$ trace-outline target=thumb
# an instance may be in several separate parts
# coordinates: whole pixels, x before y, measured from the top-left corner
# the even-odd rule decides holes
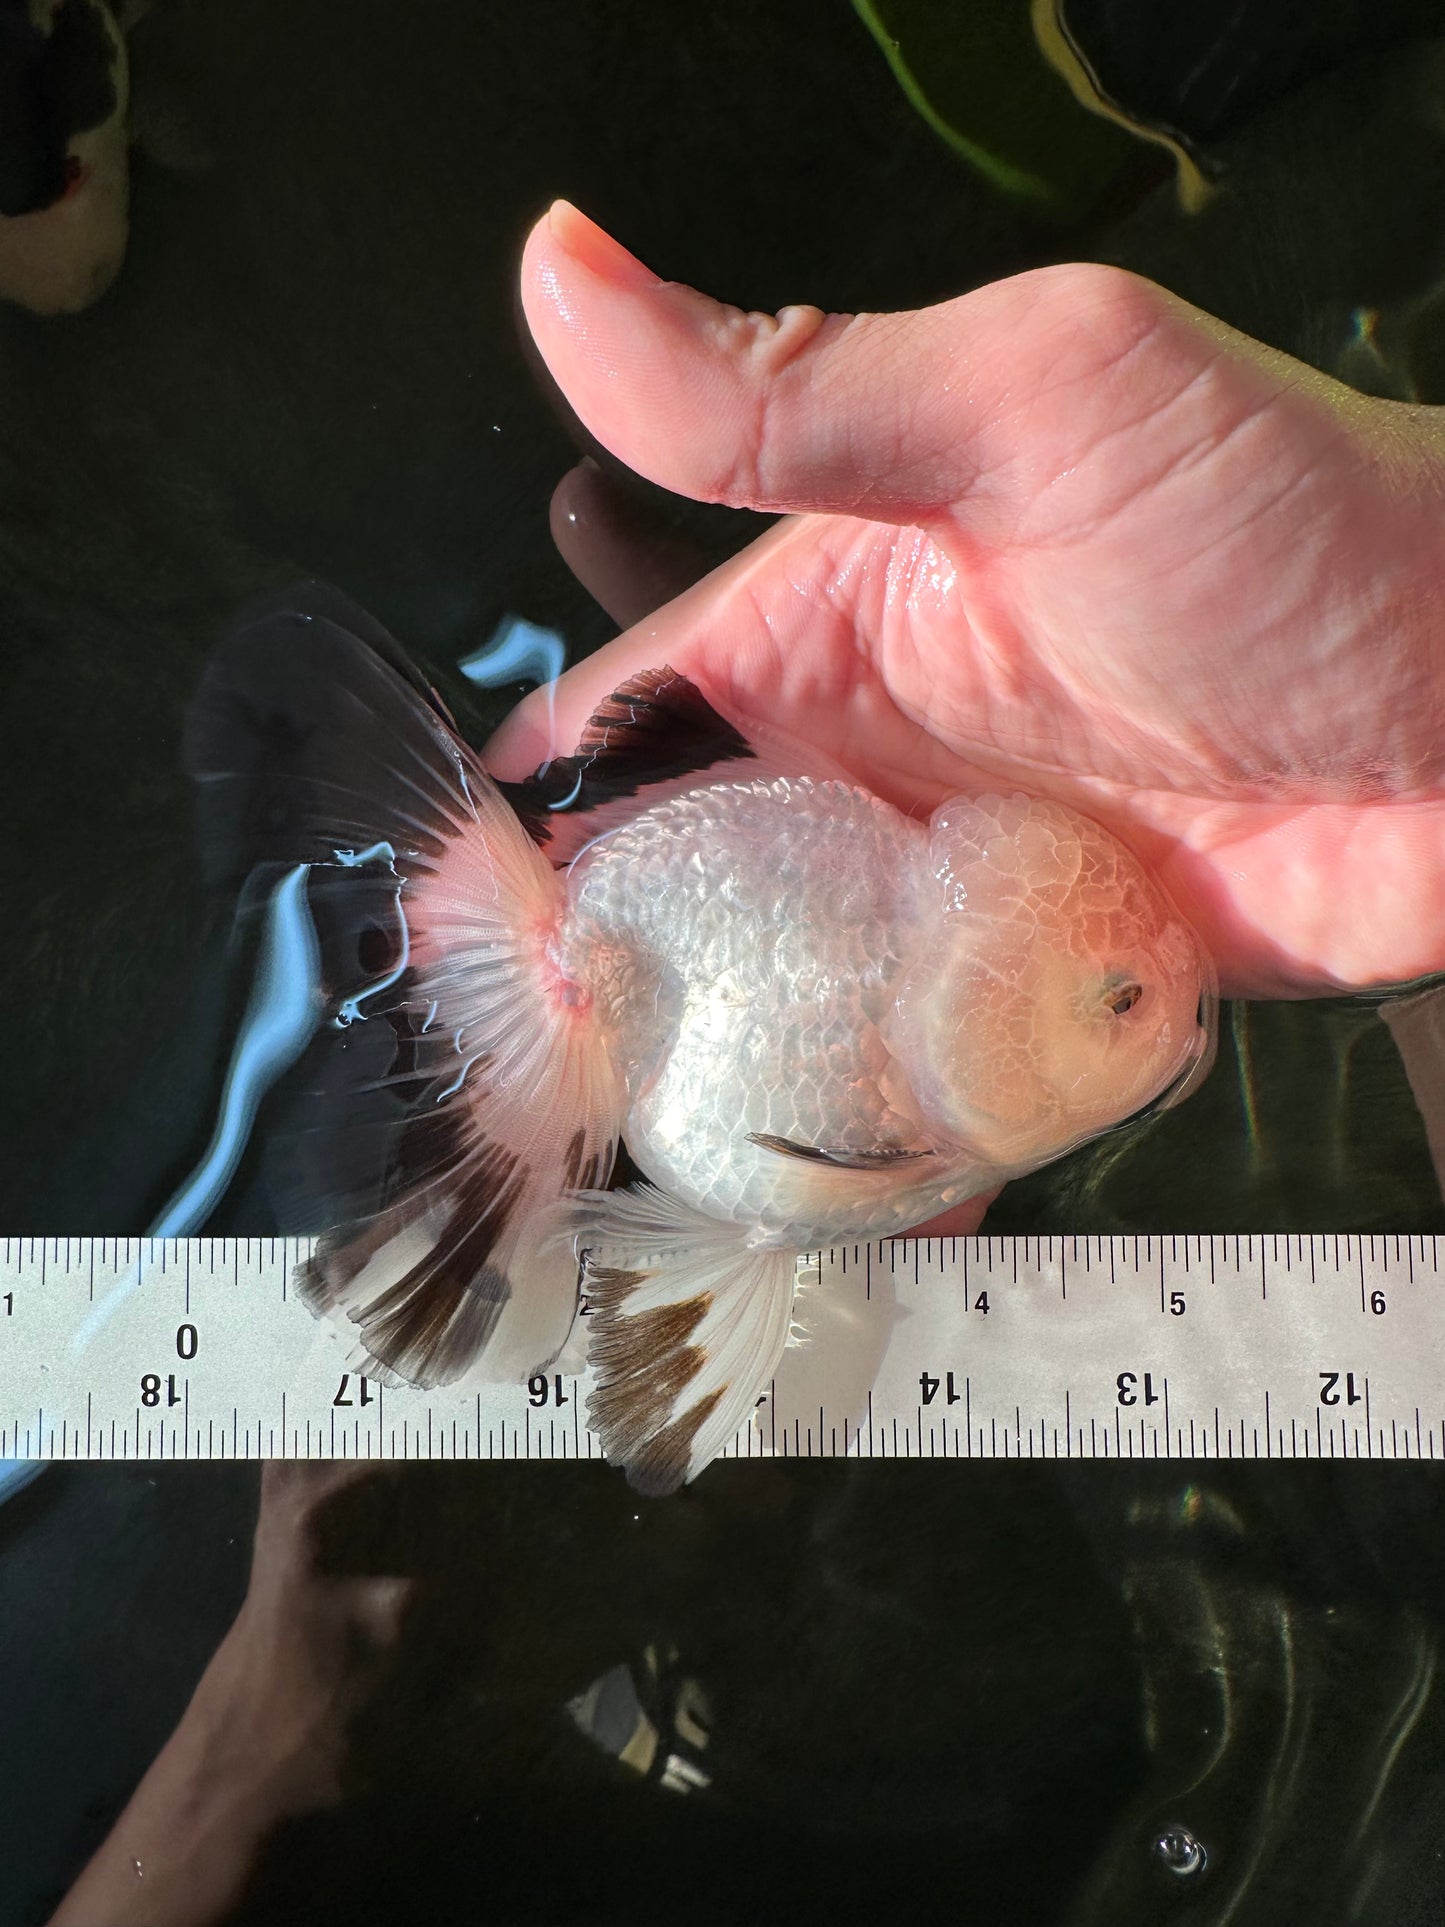
[[[1089,263],[1032,270],[916,313],[826,316],[812,307],[789,307],[774,315],[742,313],[685,286],[662,281],[574,207],[559,200],[532,231],[525,249],[520,286],[527,319],[542,356],[585,425],[614,455],[657,484],[695,498],[770,511],[833,511],[898,523],[929,523],[968,497],[972,531],[987,538],[1015,532],[1019,514],[1092,449],[1150,421],[1149,460],[1167,468],[1176,438],[1182,460],[1199,434],[1201,408],[1172,405],[1202,387],[1224,354],[1242,390],[1232,401],[1247,414],[1311,374],[1129,272]]]

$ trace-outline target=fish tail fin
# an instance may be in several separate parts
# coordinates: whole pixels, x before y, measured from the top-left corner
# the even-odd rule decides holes
[[[278,1212],[288,1229],[322,1233],[298,1281],[303,1298],[351,1334],[356,1364],[379,1378],[430,1387],[451,1382],[480,1362],[499,1378],[521,1375],[551,1361],[575,1317],[578,1268],[568,1248],[543,1230],[565,1192],[607,1184],[622,1110],[615,1076],[584,992],[564,979],[550,950],[562,907],[562,882],[525,824],[457,734],[445,707],[368,617],[319,588],[258,608],[213,653],[187,722],[187,761],[200,789],[202,832],[212,872],[236,881],[259,866],[304,864],[321,959],[323,1021],[288,1088]]]
[[[610,1461],[625,1467],[632,1487],[646,1494],[665,1494],[692,1479],[739,1434],[769,1384],[791,1332],[798,1252],[750,1245],[751,1227],[707,1217],[651,1185],[578,1198],[571,1219],[584,1258],[583,1285],[588,1304],[589,1356],[597,1381],[587,1412]]]

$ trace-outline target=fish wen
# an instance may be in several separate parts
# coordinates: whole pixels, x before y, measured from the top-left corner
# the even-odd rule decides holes
[[[1210,959],[1156,881],[1113,834],[1059,802],[1020,795],[959,796],[918,822],[851,782],[778,770],[665,665],[627,682],[592,717],[576,750],[519,785],[492,781],[433,691],[363,613],[319,587],[256,610],[213,653],[188,717],[187,748],[213,873],[234,884],[303,866],[322,968],[323,1022],[296,1072],[283,1173],[287,1228],[321,1233],[300,1293],[352,1335],[355,1365],[386,1382],[436,1388],[473,1371],[516,1380],[549,1366],[570,1337],[585,1288],[594,1431],[640,1491],[667,1492],[696,1475],[747,1423],[792,1334],[797,1257],[843,1239],[889,1237],[1194,1087],[1212,1058],[1215,1003]],[[643,1180],[608,1188],[622,1141]]]

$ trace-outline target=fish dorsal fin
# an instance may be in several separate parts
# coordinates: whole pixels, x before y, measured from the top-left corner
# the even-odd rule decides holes
[[[575,755],[590,782],[607,785],[613,795],[630,794],[647,785],[698,772],[728,761],[753,759],[756,753],[738,729],[715,711],[690,679],[665,666],[636,675],[620,686],[590,718]]]
[[[566,863],[588,839],[680,789],[696,787],[697,776],[722,774],[728,764],[757,764],[757,752],[739,730],[714,710],[691,680],[665,666],[639,673],[620,685],[590,717],[574,754],[552,760],[523,782],[500,785],[503,793],[554,864]]]
[[[583,1256],[590,1360],[598,1381],[587,1411],[610,1462],[625,1466],[630,1484],[643,1493],[666,1494],[692,1478],[736,1437],[769,1384],[790,1334],[798,1252],[750,1246],[747,1226],[707,1217],[648,1184],[626,1190],[582,1195],[573,1206],[572,1225]]]

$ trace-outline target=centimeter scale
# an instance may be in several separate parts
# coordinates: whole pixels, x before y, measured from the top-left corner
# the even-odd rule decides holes
[[[1445,1239],[1397,1236],[1183,1236],[918,1239],[836,1247],[801,1263],[799,1314],[813,1338],[787,1355],[774,1384],[726,1456],[1445,1459]],[[291,1288],[307,1240],[6,1240],[0,1248],[0,1458],[72,1460],[299,1457],[575,1459],[602,1455],[585,1422],[590,1375],[561,1366],[515,1387],[469,1381],[435,1393],[380,1385],[349,1367],[345,1338],[315,1321]]]

